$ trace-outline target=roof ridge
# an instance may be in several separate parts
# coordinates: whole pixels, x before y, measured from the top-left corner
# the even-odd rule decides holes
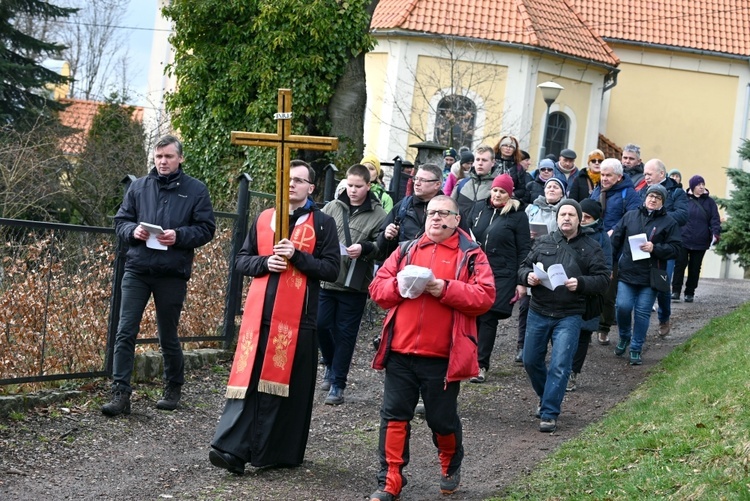
[[[588,22],[584,17],[582,13],[578,11],[572,0],[563,0],[568,9],[573,13],[581,23],[591,34],[608,54],[619,63],[620,59],[603,38]]]
[[[417,6],[421,0],[408,0],[408,2],[402,11],[403,13],[398,20],[394,22],[395,26],[399,26],[407,20],[413,11]]]

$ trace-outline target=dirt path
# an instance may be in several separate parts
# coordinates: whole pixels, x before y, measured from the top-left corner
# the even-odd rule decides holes
[[[370,369],[372,331],[361,333],[344,405],[336,407],[323,406],[324,392],[318,393],[304,466],[294,469],[249,470],[240,478],[211,467],[207,459],[210,439],[223,404],[225,373],[215,368],[192,373],[184,389],[183,406],[172,414],[154,410],[159,387],[140,385],[134,395],[133,414],[128,418],[105,419],[94,400],[102,396],[104,382],[91,389],[91,399],[66,409],[59,406],[30,413],[24,420],[0,420],[0,499],[107,499],[130,500],[163,499],[352,500],[363,499],[375,489],[376,451],[383,375]],[[613,346],[592,345],[579,382],[579,390],[567,395],[555,434],[537,432],[538,420],[531,415],[537,400],[522,368],[511,362],[515,346],[516,318],[502,321],[487,384],[464,384],[459,399],[466,451],[461,488],[450,500],[481,500],[496,494],[505,486],[526,473],[562,442],[571,438],[625,398],[662,357],[714,317],[727,314],[750,297],[750,281],[702,280],[694,304],[678,303],[673,304],[673,332],[665,341],[649,334],[642,367],[632,367],[612,353]],[[439,494],[437,456],[424,420],[415,419],[412,429],[411,462],[405,470],[410,481],[402,496],[403,501],[446,499]],[[652,333],[657,322],[655,313],[652,317]]]

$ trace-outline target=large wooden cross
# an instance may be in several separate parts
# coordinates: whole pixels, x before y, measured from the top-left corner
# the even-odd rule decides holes
[[[231,131],[231,144],[246,146],[271,147],[276,148],[276,224],[274,241],[289,237],[289,192],[291,149],[297,149],[323,151],[332,151],[338,149],[338,137],[322,137],[297,135],[291,134],[292,104],[292,95],[290,89],[278,89],[278,112],[274,114],[274,118],[277,122],[277,134],[236,131]]]

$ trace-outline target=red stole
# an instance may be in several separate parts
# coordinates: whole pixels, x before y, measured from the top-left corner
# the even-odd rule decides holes
[[[263,358],[258,391],[285,397],[289,396],[289,385],[302,312],[306,295],[307,277],[288,262],[287,270],[280,274],[274,302],[268,342]],[[263,308],[267,287],[271,273],[258,277],[254,277],[249,288],[239,333],[236,351],[226,393],[226,398],[243,399],[246,394],[256,358],[255,353],[259,341]],[[316,242],[313,212],[299,218],[292,232],[291,240],[297,250],[312,253]],[[274,231],[273,218],[276,209],[267,209],[261,213],[256,224],[258,255],[272,255]]]

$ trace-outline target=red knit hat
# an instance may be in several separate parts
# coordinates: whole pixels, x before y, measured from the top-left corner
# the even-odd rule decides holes
[[[494,179],[492,185],[492,189],[497,187],[501,188],[509,194],[512,195],[514,186],[513,181],[510,175],[506,174],[501,174]]]

